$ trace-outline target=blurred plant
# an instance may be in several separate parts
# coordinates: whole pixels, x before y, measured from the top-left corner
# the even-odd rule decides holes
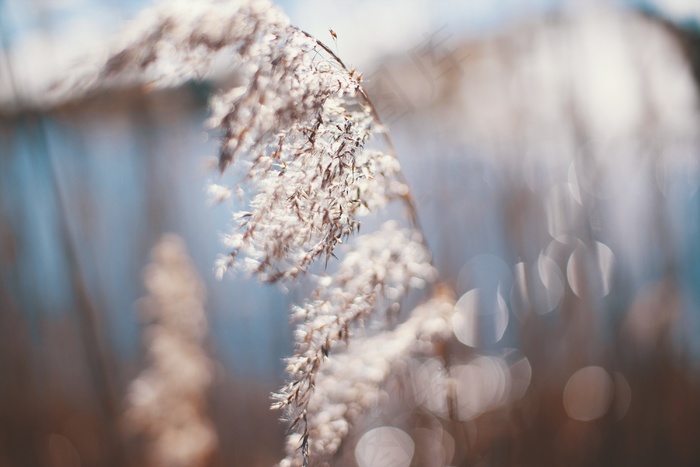
[[[125,421],[128,431],[144,435],[148,440],[147,451],[150,466],[206,466],[216,446],[216,433],[206,414],[206,392],[212,381],[212,363],[203,347],[207,333],[207,321],[204,310],[205,289],[188,256],[181,238],[166,234],[151,251],[153,261],[144,272],[144,284],[149,294],[139,302],[139,310],[144,321],[148,323],[144,337],[148,358],[148,366],[131,384],[128,391]]]

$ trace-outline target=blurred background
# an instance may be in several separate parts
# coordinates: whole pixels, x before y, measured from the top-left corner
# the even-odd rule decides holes
[[[393,137],[442,278],[458,297],[453,339],[447,344],[449,358],[412,358],[387,392],[401,388],[402,401],[371,413],[337,461],[336,465],[395,466],[700,465],[700,48],[700,4],[693,0],[603,1],[530,0],[302,2],[277,2],[296,24],[332,46],[345,61],[365,72],[365,83]],[[218,237],[230,224],[231,205],[209,206],[204,188],[217,141],[202,128],[215,82],[189,83],[177,88],[146,92],[141,86],[113,88],[86,99],[53,100],[45,89],[69,74],[75,64],[100,48],[148,3],[142,0],[0,0],[0,466],[93,466],[150,465],[143,444],[125,431],[123,419],[129,386],[147,364],[139,300],[149,293],[142,279],[153,246],[166,231],[180,235],[206,290],[207,349],[214,361],[206,411],[219,439],[206,465],[267,466],[281,459],[285,428],[270,409],[269,394],[283,382],[283,358],[292,351],[288,309],[304,296],[237,277],[214,278],[214,262],[223,249]],[[448,414],[438,399],[448,385],[456,387],[457,413]],[[394,452],[369,455],[373,439]]]

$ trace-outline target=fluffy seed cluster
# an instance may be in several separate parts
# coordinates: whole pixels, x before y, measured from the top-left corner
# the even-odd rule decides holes
[[[148,441],[147,450],[150,466],[204,466],[216,447],[216,436],[205,410],[206,392],[210,384],[212,363],[201,346],[207,334],[207,322],[204,310],[204,287],[188,257],[183,242],[176,236],[164,236],[152,251],[153,261],[144,273],[144,281],[148,294],[140,303],[139,309],[144,320],[149,323],[144,333],[144,340],[148,355],[148,367],[129,385],[125,421],[129,431],[143,435]]]
[[[361,83],[361,75],[350,69],[324,44],[291,25],[283,13],[266,0],[201,0],[197,2],[171,1],[145,12],[112,55],[80,86],[89,88],[146,79],[155,86],[168,86],[206,76],[226,62],[232,83],[212,98],[210,126],[219,132],[221,141],[218,166],[221,180],[206,190],[213,201],[222,201],[235,192],[246,208],[234,215],[235,228],[223,239],[230,252],[216,264],[219,276],[232,267],[241,268],[267,282],[293,279],[306,272],[316,259],[333,256],[337,246],[360,230],[359,216],[378,210],[394,198],[403,199],[413,223],[417,225],[413,206],[396,157],[366,147],[373,136],[384,131]],[[308,463],[308,407],[318,372],[325,357],[348,338],[352,327],[370,318],[377,309],[395,307],[408,289],[434,279],[434,270],[420,234],[411,230],[401,230],[392,222],[373,234],[360,237],[332,277],[322,278],[312,300],[293,310],[294,318],[300,322],[295,336],[296,354],[289,361],[290,382],[276,396],[275,407],[284,409],[302,440],[302,458]],[[174,412],[188,409],[186,404]]]
[[[405,295],[409,288],[418,288],[434,278],[435,271],[431,265],[429,253],[421,242],[420,234],[414,231],[398,228],[395,222],[388,222],[375,233],[358,237],[353,248],[344,258],[336,274],[321,278],[311,300],[293,310],[293,318],[300,322],[295,332],[296,354],[288,360],[287,371],[291,380],[275,396],[276,402],[273,407],[285,409],[295,431],[301,439],[301,455],[305,460],[309,454],[309,404],[315,388],[317,375],[325,359],[335,347],[348,340],[353,325],[364,322],[383,306],[389,306]]]
[[[370,133],[371,117],[363,113],[347,113],[335,98],[326,100],[311,128],[318,137],[300,141],[299,127],[280,135],[280,147],[271,154],[262,153],[248,173],[248,183],[256,194],[250,203],[249,210],[236,213],[237,229],[225,238],[225,243],[231,250],[231,254],[219,262],[220,275],[241,256],[245,256],[245,267],[263,281],[271,282],[293,278],[306,271],[309,265],[318,258],[331,256],[337,245],[359,230],[360,224],[358,216],[381,207],[390,199],[402,193],[406,188],[394,177],[400,168],[395,158],[378,152],[362,148]]]
[[[454,311],[454,297],[446,292],[440,292],[431,299],[415,308],[408,319],[394,329],[364,338],[353,339],[345,351],[329,358],[315,376],[315,389],[308,402],[306,418],[310,456],[320,464],[326,465],[337,451],[350,430],[352,423],[368,410],[376,406],[381,396],[381,386],[394,372],[398,363],[416,353],[428,354],[433,351],[433,340],[447,340],[453,331],[449,321]],[[287,438],[287,457],[280,463],[281,467],[301,466],[304,462],[298,448],[303,442],[303,434],[295,433]]]
[[[232,1],[203,0],[199,2],[173,2],[151,9],[138,19],[121,46],[92,77],[95,83],[82,83],[82,87],[147,78],[157,85],[170,85],[207,75],[225,58],[237,84],[223,90],[212,99],[210,125],[221,133],[219,168],[223,174],[234,163],[233,182],[243,189],[248,208],[234,215],[235,230],[224,239],[231,252],[217,264],[219,275],[235,264],[268,282],[297,277],[318,257],[331,255],[338,244],[359,229],[358,215],[382,206],[390,199],[406,195],[406,189],[397,176],[399,165],[395,158],[364,147],[378,128],[369,103],[361,86],[361,75],[347,68],[327,47],[291,25],[285,15],[266,0]],[[214,199],[224,199],[231,191],[217,184],[208,190]]]
[[[272,35],[263,37],[254,56],[248,57],[243,84],[221,95],[213,103],[212,125],[224,130],[219,168],[223,171],[234,161],[239,161],[237,173],[244,174],[241,181],[250,195],[248,209],[236,214],[237,225],[233,233],[224,239],[232,253],[219,264],[221,273],[243,255],[245,268],[262,280],[271,282],[297,277],[318,257],[331,255],[337,245],[359,229],[358,215],[381,207],[390,199],[402,195],[407,188],[397,180],[398,162],[394,157],[364,147],[375,131],[375,119],[362,91],[359,77],[332,58],[322,58],[325,50],[301,31],[289,27],[284,36]]]

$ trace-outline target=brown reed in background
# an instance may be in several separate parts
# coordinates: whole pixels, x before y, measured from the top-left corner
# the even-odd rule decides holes
[[[144,332],[144,344],[148,358],[148,366],[128,387],[125,423],[128,431],[145,437],[148,464],[156,466],[203,466],[208,464],[216,447],[216,435],[207,414],[206,398],[213,376],[213,365],[204,348],[208,334],[208,324],[205,313],[205,289],[187,254],[183,241],[175,235],[162,237],[152,251],[153,261],[143,274],[148,295],[139,302],[139,312],[147,326]]]

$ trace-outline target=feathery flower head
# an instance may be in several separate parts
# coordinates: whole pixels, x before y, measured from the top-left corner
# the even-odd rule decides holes
[[[212,97],[209,124],[220,133],[219,171],[223,174],[233,164],[233,182],[245,190],[248,209],[236,214],[236,227],[227,239],[231,253],[217,264],[219,275],[236,262],[262,280],[270,282],[297,277],[318,257],[332,255],[336,246],[359,229],[358,216],[382,206],[390,199],[403,195],[406,189],[396,176],[399,169],[396,159],[365,147],[378,126],[370,104],[361,86],[361,75],[347,68],[330,50],[302,31],[292,26],[281,10],[264,0],[232,1],[203,0],[199,2],[168,2],[147,11],[138,19],[115,53],[81,83],[82,89],[133,80],[148,80],[155,86],[168,86],[208,76],[224,58],[236,84]],[[215,199],[224,199],[229,193],[219,185],[208,190]]]

